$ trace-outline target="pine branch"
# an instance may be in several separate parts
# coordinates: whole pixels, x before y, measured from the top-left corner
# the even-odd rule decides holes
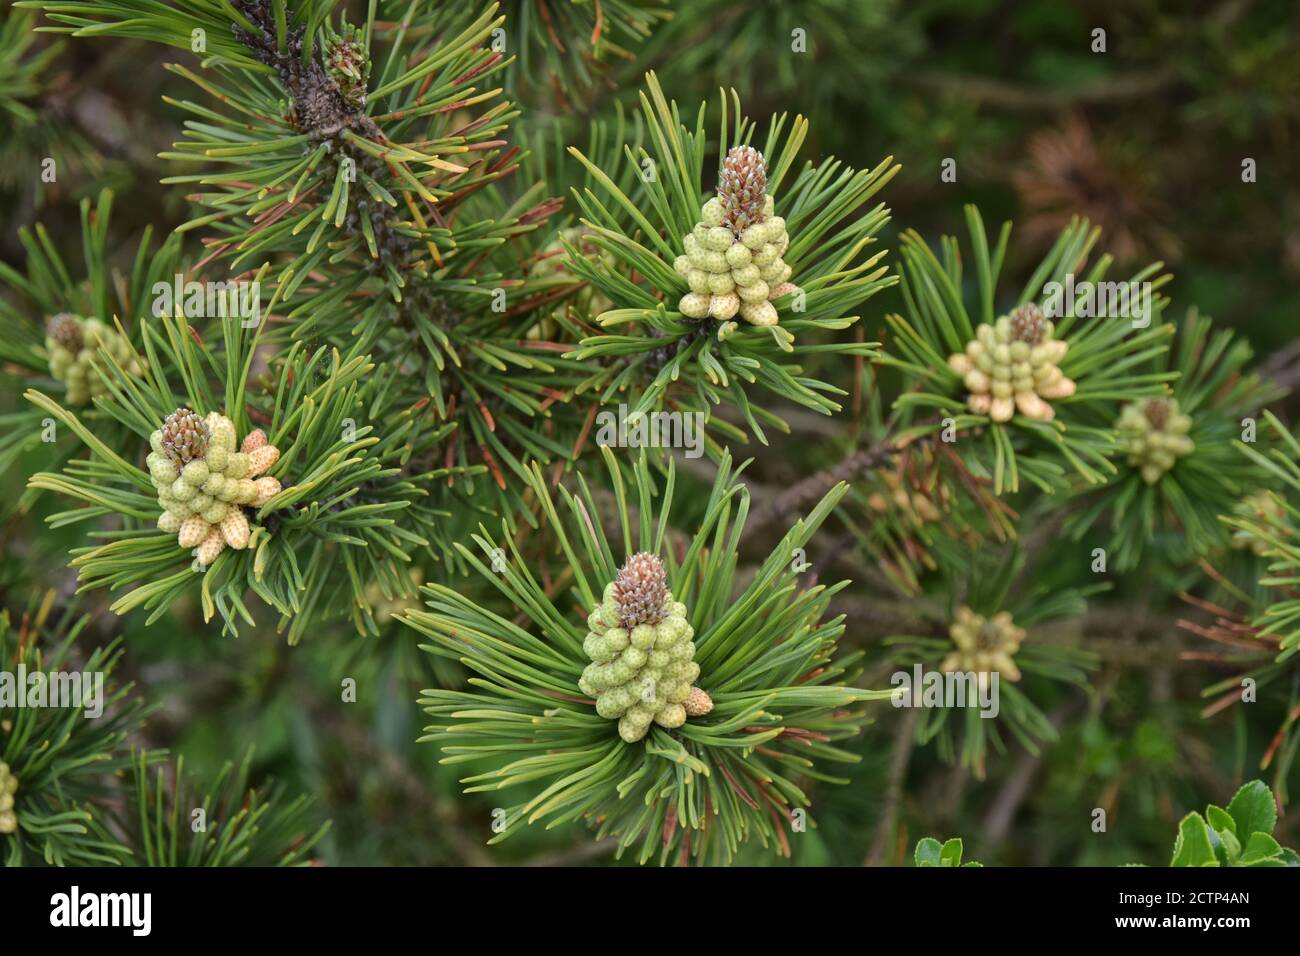
[[[918,89],[948,97],[967,99],[996,109],[1023,111],[1059,112],[1073,108],[1113,104],[1119,101],[1150,98],[1167,92],[1182,81],[1182,74],[1175,68],[1168,67],[1111,76],[1089,84],[1061,90],[1037,89],[983,76],[942,74],[928,71],[913,71],[905,75],[906,81]]]
[[[772,524],[788,522],[792,516],[802,511],[812,502],[821,498],[839,483],[857,481],[872,470],[886,465],[901,451],[892,440],[882,439],[863,449],[852,453],[833,466],[810,475],[784,491],[766,496],[752,513],[750,520],[753,527],[762,528]]]
[[[233,5],[252,29],[244,29],[237,19],[231,27],[235,37],[252,52],[257,61],[273,68],[294,104],[295,118],[298,128],[316,138],[333,137],[345,130],[354,130],[363,136],[384,144],[388,139],[360,105],[346,102],[337,82],[328,75],[320,60],[307,56],[304,46],[305,28],[283,30],[283,37],[276,37],[279,29],[271,0],[234,0]]]
[[[581,389],[609,402],[628,394],[634,411],[649,413],[665,408],[702,414],[713,427],[738,440],[745,435],[711,413],[723,401],[735,406],[749,432],[765,442],[764,423],[788,432],[788,425],[755,402],[750,392],[761,390],[828,416],[840,410],[834,386],[807,376],[790,358],[837,354],[868,358],[877,354],[873,342],[805,343],[800,334],[842,331],[859,320],[849,310],[895,282],[880,263],[883,253],[862,258],[889,215],[884,205],[864,212],[866,204],[900,168],[889,157],[872,170],[851,170],[832,159],[794,171],[796,156],[809,128],[804,118],[773,117],[765,140],[757,140],[755,124],[741,114],[738,95],[723,96],[723,162],[717,195],[706,202],[701,176],[708,144],[702,108],[693,129],[683,124],[678,106],[667,99],[654,74],[649,74],[642,106],[649,148],[630,149],[613,176],[575,147],[569,151],[590,173],[596,187],[574,192],[589,243],[603,254],[596,259],[567,244],[570,269],[608,298],[612,306],[598,317],[599,333],[584,338],[572,355],[594,367]],[[723,224],[730,190],[751,197],[743,237]]]
[[[735,554],[748,506],[725,455],[693,540],[682,556],[663,546],[676,481],[671,464],[660,491],[642,455],[625,480],[622,465],[605,449],[612,491],[620,504],[620,528],[611,541],[595,518],[596,504],[585,484],[555,501],[539,468],[532,485],[561,552],[558,569],[535,569],[506,535],[499,546],[485,529],[475,539],[483,558],[465,557],[527,621],[524,628],[442,584],[427,587],[430,611],[409,612],[402,619],[434,642],[423,649],[459,660],[482,677],[470,691],[428,690],[420,701],[434,721],[423,740],[440,743],[448,763],[491,757],[490,768],[462,779],[470,791],[495,791],[538,780],[542,789],[523,802],[498,808],[503,825],[491,843],[537,821],[596,823],[598,837],[617,837],[620,853],[639,842],[638,860],[729,862],[751,834],[788,855],[784,829],[791,807],[806,807],[807,795],[794,778],[830,780],[812,760],[853,761],[837,743],[857,733],[861,702],[887,695],[848,686],[856,674],[855,659],[833,657],[841,622],[823,619],[826,603],[840,587],[800,589],[787,556],[822,524],[843,488],[836,489],[788,533],[742,590],[735,580]],[[544,582],[571,575],[571,599],[588,617],[586,639],[568,608],[556,605],[536,577]],[[656,668],[643,697],[626,698],[620,666]],[[628,641],[631,632],[638,644],[611,658],[600,641]],[[626,628],[599,624],[611,606]],[[653,799],[654,791],[672,782],[673,799]],[[639,651],[648,636],[656,659]]]

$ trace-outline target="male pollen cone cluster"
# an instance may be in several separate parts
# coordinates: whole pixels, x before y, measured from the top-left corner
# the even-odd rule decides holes
[[[15,808],[16,797],[19,781],[17,777],[12,774],[9,765],[0,760],[0,835],[14,834],[18,828],[18,820]]]
[[[1133,403],[1123,409],[1116,426],[1131,465],[1139,469],[1142,479],[1148,484],[1154,484],[1167,472],[1173,468],[1178,459],[1192,454],[1195,450],[1195,444],[1188,434],[1193,424],[1191,417],[1180,411],[1177,401],[1171,398],[1154,398],[1142,403]]]
[[[794,270],[783,259],[790,242],[784,218],[774,215],[774,199],[768,194],[765,162],[762,154],[751,146],[732,147],[723,162],[716,195],[703,205],[700,222],[682,239],[686,254],[676,258],[673,268],[687,280],[690,291],[681,297],[678,308],[686,316],[697,319],[712,317],[734,330],[733,318],[738,315],[755,326],[776,326],[780,318],[772,300],[801,291],[789,280]]]
[[[584,649],[591,661],[579,679],[579,689],[596,700],[596,712],[607,719],[617,719],[619,734],[629,744],[644,738],[652,722],[669,729],[681,726],[690,716],[703,716],[711,711],[714,705],[708,694],[692,684],[701,671],[694,659],[693,630],[687,620],[685,605],[675,601],[667,587],[666,572],[658,556],[643,551],[630,557],[605,590],[601,604],[590,614]]]
[[[986,415],[996,422],[1008,422],[1017,411],[1031,419],[1049,422],[1056,415],[1048,400],[1066,398],[1076,393],[1076,383],[1063,375],[1059,367],[1068,350],[1068,342],[1053,338],[1054,327],[1035,303],[1026,303],[991,324],[981,324],[964,352],[951,355],[947,364],[960,376],[969,392],[967,406],[977,414]]]
[[[956,648],[942,661],[941,670],[948,672],[970,672],[983,675],[996,671],[1003,677],[1014,682],[1020,679],[1021,674],[1013,658],[1026,636],[1025,629],[1015,626],[1011,613],[1003,611],[988,618],[963,605],[956,613],[949,634]]]
[[[141,375],[144,367],[126,339],[116,329],[94,317],[86,319],[67,313],[61,313],[51,318],[47,324],[45,344],[48,353],[51,376],[65,384],[67,404],[78,406],[90,404],[94,399],[109,394],[109,388],[95,370],[96,352],[101,348],[109,352],[120,368],[132,375]]]
[[[282,489],[278,479],[262,474],[276,464],[281,454],[258,428],[248,434],[236,450],[236,428],[231,419],[214,412],[203,419],[187,408],[179,408],[169,415],[161,428],[150,435],[151,452],[146,461],[163,511],[157,523],[160,530],[177,535],[180,546],[193,549],[200,564],[209,566],[226,546],[240,551],[248,546],[251,531],[243,506],[261,507]]]

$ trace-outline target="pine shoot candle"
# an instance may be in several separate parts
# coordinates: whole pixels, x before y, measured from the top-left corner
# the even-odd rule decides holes
[[[761,153],[752,147],[732,147],[724,161],[718,184],[718,194],[703,205],[700,222],[682,239],[686,254],[675,259],[674,269],[686,279],[691,290],[680,299],[678,309],[689,318],[728,321],[738,315],[754,326],[776,326],[780,318],[772,301],[800,291],[790,280],[793,270],[782,258],[791,243],[784,218],[774,215],[774,198],[767,193],[766,167]]]
[[[693,630],[686,618],[686,608],[667,590],[665,569],[659,558],[644,551],[631,556],[605,590],[602,603],[590,614],[584,650],[592,662],[583,672],[578,685],[584,694],[595,698],[599,715],[618,720],[619,735],[630,744],[644,737],[652,722],[666,728],[680,727],[688,717],[706,715],[714,706],[706,693],[693,685],[701,670],[694,659]]]
[[[964,606],[959,608],[950,629],[950,636],[956,648],[942,662],[941,669],[946,672],[969,672],[981,675],[996,672],[1010,681],[1019,681],[1021,674],[1013,658],[1026,636],[1025,629],[1016,626],[1010,613],[1004,611],[987,618]]]
[[[1153,484],[1174,466],[1177,460],[1191,454],[1195,449],[1195,444],[1188,434],[1192,426],[1192,418],[1180,412],[1176,399],[1154,398],[1145,402],[1130,404],[1123,409],[1116,426],[1128,456],[1128,464],[1139,469],[1143,482]]]

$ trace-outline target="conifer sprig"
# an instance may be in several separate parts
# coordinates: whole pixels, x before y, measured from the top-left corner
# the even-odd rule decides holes
[[[209,210],[179,228],[210,230],[210,257],[224,256],[237,274],[283,256],[287,261],[269,308],[286,299],[316,270],[373,276],[398,300],[410,275],[430,276],[457,252],[457,241],[447,222],[459,201],[504,174],[508,166],[495,160],[512,109],[484,85],[505,59],[485,46],[485,39],[503,23],[492,5],[456,32],[447,28],[459,16],[440,5],[395,2],[386,6],[393,19],[380,19],[373,3],[360,31],[335,16],[339,0],[287,3],[280,0],[238,0],[232,3],[185,0],[166,5],[140,0],[105,3],[48,4],[47,15],[75,36],[126,35],[188,49],[203,40],[203,72],[175,63],[169,69],[194,83],[218,104],[217,110],[188,100],[173,103],[195,117],[186,123],[187,138],[162,157],[204,167],[200,172],[170,177],[164,182],[197,186],[193,199]],[[331,54],[343,34],[350,38],[350,56],[368,67],[369,89],[346,95],[362,79],[339,71]]]
[[[405,594],[412,589],[405,570],[413,552],[431,544],[419,531],[436,527],[447,514],[428,509],[428,487],[450,472],[429,461],[450,429],[429,422],[418,407],[389,404],[393,374],[374,375],[374,364],[362,355],[344,361],[337,352],[322,348],[311,354],[295,346],[274,361],[266,382],[249,382],[261,327],[249,331],[234,317],[222,321],[222,335],[209,348],[199,344],[184,321],[170,316],[147,330],[148,349],[169,349],[181,373],[173,381],[151,367],[144,380],[117,372],[112,394],[99,408],[130,430],[137,447],[117,450],[95,435],[78,416],[39,391],[29,390],[26,398],[79,437],[91,456],[70,462],[60,473],[36,473],[29,484],[79,499],[87,506],[50,516],[53,527],[117,514],[125,522],[122,530],[91,532],[106,543],[73,552],[83,588],[133,586],[112,605],[118,614],[143,606],[155,621],[179,595],[197,587],[206,620],[220,614],[225,630],[236,631],[237,621],[254,622],[244,598],[249,590],[280,613],[282,626],[301,616],[288,630],[294,642],[317,615],[327,617],[369,607],[368,584],[374,581]],[[222,411],[243,436],[259,426],[281,454],[270,472],[283,489],[255,509],[245,550],[223,550],[210,565],[189,560],[173,532],[159,531],[160,503],[147,473],[134,463],[148,446],[149,436],[180,406],[203,412]]]
[[[8,609],[0,610],[0,655],[8,676],[26,676],[15,692],[24,695],[24,703],[0,705],[0,775],[10,783],[12,811],[17,826],[0,828],[0,866],[40,865],[71,866],[137,865],[160,866],[303,865],[330,825],[311,821],[313,800],[303,795],[291,798],[281,786],[250,788],[251,750],[237,768],[228,763],[205,792],[185,770],[183,758],[168,763],[166,752],[138,749],[138,740],[150,709],[133,684],[121,684],[115,674],[124,654],[119,640],[88,648],[91,618],[70,607],[58,607],[53,590],[30,602],[16,627]],[[56,688],[81,686],[84,698],[73,705],[56,697]],[[38,671],[47,683],[35,705],[29,695]],[[86,711],[91,707],[103,709],[92,717]]]
[[[128,865],[153,867],[304,866],[312,864],[311,854],[329,829],[329,822],[315,824],[311,819],[314,801],[305,794],[290,798],[282,785],[273,784],[259,788],[250,787],[253,754],[251,749],[237,765],[228,761],[206,787],[186,770],[183,756],[164,766],[158,766],[157,756],[142,750],[132,755],[128,808],[118,825],[131,852]]]
[[[434,720],[424,740],[439,744],[447,764],[465,765],[468,792],[492,792],[531,783],[534,795],[505,806],[496,842],[527,825],[545,820],[548,827],[580,821],[636,850],[638,860],[728,862],[748,839],[789,855],[792,811],[809,807],[805,780],[834,781],[819,764],[856,759],[837,744],[858,731],[864,714],[856,705],[888,694],[846,686],[857,672],[856,655],[835,656],[842,618],[825,618],[828,601],[842,586],[802,585],[791,558],[824,521],[845,490],[839,486],[788,532],[748,583],[736,581],[736,553],[749,503],[726,454],[694,535],[677,546],[668,538],[677,479],[671,464],[660,485],[643,454],[630,470],[631,487],[612,451],[604,450],[615,508],[613,535],[607,535],[593,490],[584,482],[555,496],[539,468],[531,483],[557,545],[536,569],[511,537],[496,538],[484,529],[473,538],[482,558],[461,547],[466,559],[508,602],[502,614],[443,584],[426,586],[430,611],[408,611],[402,619],[432,641],[425,650],[456,659],[476,674],[467,690],[428,690],[420,703]],[[644,739],[629,744],[578,687],[590,659],[584,651],[585,615],[597,606],[624,559],[640,551],[661,556],[674,599],[685,605],[694,636],[699,685],[715,704],[707,716],[691,717],[673,731],[652,725]]]
[[[602,331],[584,339],[574,354],[597,367],[582,387],[606,402],[625,401],[636,410],[650,412],[669,406],[709,413],[722,402],[735,406],[749,431],[763,440],[765,423],[786,431],[785,422],[758,404],[755,392],[805,406],[827,415],[839,410],[838,389],[809,375],[803,364],[825,354],[872,356],[875,346],[860,340],[825,342],[815,337],[822,332],[843,332],[859,319],[851,310],[895,281],[879,263],[884,254],[864,255],[889,217],[885,206],[864,207],[900,168],[888,158],[872,170],[852,170],[835,159],[794,167],[809,127],[804,117],[773,116],[764,135],[741,113],[738,95],[722,93],[717,149],[723,157],[732,146],[755,145],[765,159],[768,192],[791,237],[784,257],[801,292],[776,300],[783,319],[762,329],[711,318],[691,319],[679,311],[679,299],[693,289],[674,265],[684,252],[683,240],[699,224],[706,191],[716,178],[705,174],[706,157],[713,145],[707,137],[703,104],[693,128],[686,125],[675,102],[668,101],[652,72],[641,97],[646,146],[625,149],[625,163],[639,172],[632,193],[618,183],[626,169],[607,173],[576,147],[569,150],[587,169],[596,185],[574,193],[586,231],[585,240],[611,258],[609,263],[570,243],[567,247],[572,270],[608,298],[613,307],[597,317]]]
[[[1164,559],[1184,564],[1199,556],[1220,552],[1229,544],[1228,530],[1219,517],[1232,514],[1249,494],[1257,491],[1268,479],[1267,471],[1237,451],[1243,434],[1255,435],[1254,421],[1266,405],[1283,397],[1286,390],[1248,370],[1253,354],[1248,343],[1228,329],[1215,330],[1208,318],[1191,311],[1181,324],[1171,349],[1152,358],[1148,368],[1159,373],[1177,372],[1169,396],[1140,399],[1120,406],[1117,426],[1122,444],[1114,459],[1120,474],[1102,489],[1083,492],[1080,509],[1070,515],[1064,528],[1077,541],[1097,522],[1108,523],[1111,533],[1108,549],[1118,570],[1134,568],[1151,546]],[[1153,434],[1163,444],[1153,453],[1161,457],[1156,465],[1148,462]]]
[[[149,229],[141,236],[128,274],[110,266],[110,251],[117,240],[111,225],[114,193],[104,189],[93,204],[88,198],[80,203],[82,262],[75,266],[65,261],[43,224],[19,230],[19,240],[28,257],[24,272],[0,261],[0,285],[10,292],[0,297],[0,360],[3,364],[2,378],[16,388],[27,384],[63,397],[69,393],[68,382],[56,376],[51,351],[50,324],[61,318],[79,324],[93,318],[109,336],[121,336],[129,346],[133,361],[144,361],[143,325],[150,315],[154,282],[170,281],[179,267],[180,241],[175,235],[156,248]],[[47,441],[44,414],[33,408],[24,408],[0,417],[0,471],[8,468],[20,454]],[[81,365],[81,374],[94,395],[103,392],[102,377],[111,374],[111,363],[102,354],[103,339],[77,343],[91,359]],[[83,394],[79,402],[87,419],[108,430],[115,428],[109,416],[98,411]],[[56,443],[59,456],[70,453],[67,443]],[[101,434],[111,442],[120,437],[106,430]]]
[[[1078,618],[1086,611],[1086,597],[1109,588],[1107,582],[1084,589],[1056,587],[1048,570],[1027,563],[1026,551],[1017,543],[998,549],[987,548],[940,567],[944,597],[920,603],[918,619],[924,624],[915,633],[890,637],[885,642],[891,664],[912,677],[916,665],[945,680],[949,672],[967,681],[965,694],[984,694],[957,707],[945,699],[936,707],[923,686],[899,690],[907,706],[921,707],[915,738],[921,744],[934,743],[943,759],[968,767],[982,780],[988,771],[990,753],[1005,754],[1012,738],[1033,755],[1058,738],[1057,729],[1038,703],[1051,684],[1084,686],[1097,661],[1094,654],[1063,642],[1044,643],[1034,632],[1043,625]],[[994,671],[999,675],[995,690],[990,680]]]
[[[1259,582],[1271,589],[1275,598],[1254,620],[1261,637],[1278,641],[1278,662],[1290,660],[1300,653],[1300,599],[1293,593],[1300,582],[1300,442],[1272,412],[1265,410],[1263,418],[1266,432],[1275,441],[1262,452],[1250,442],[1239,441],[1237,447],[1252,463],[1263,470],[1277,487],[1265,500],[1274,507],[1249,509],[1222,516],[1223,523],[1247,534],[1262,545],[1262,554],[1268,559],[1267,570]]]
[[[9,679],[20,673],[75,671],[83,675],[101,674],[104,712],[96,719],[87,719],[83,707],[50,707],[48,680],[44,706],[17,706],[15,701],[0,707],[0,761],[17,784],[13,809],[17,825],[13,833],[0,833],[0,865],[15,866],[27,864],[66,865],[118,865],[130,854],[107,830],[103,802],[110,795],[112,775],[126,770],[131,765],[130,740],[139,731],[148,709],[129,684],[121,685],[113,674],[123,653],[118,640],[89,650],[83,644],[90,617],[55,605],[55,593],[50,590],[31,602],[16,624],[7,609],[0,610],[0,658]],[[30,682],[12,689],[26,698]]]
[[[1066,488],[1068,471],[1095,485],[1105,482],[1118,471],[1110,459],[1116,443],[1112,428],[1116,403],[1165,394],[1176,373],[1145,371],[1146,365],[1166,349],[1174,328],[1161,320],[1167,300],[1159,290],[1173,278],[1153,263],[1120,284],[1135,291],[1131,315],[1109,315],[1096,290],[1108,277],[1111,257],[1103,255],[1090,267],[1087,263],[1101,232],[1078,219],[1063,231],[1021,291],[1010,297],[997,288],[1012,226],[1004,224],[992,249],[979,211],[966,206],[976,293],[968,296],[960,247],[955,237],[942,238],[938,256],[915,231],[903,234],[901,276],[906,315],[887,315],[894,343],[882,361],[903,371],[906,388],[895,405],[915,417],[900,431],[900,438],[915,438],[955,429],[957,448],[974,474],[991,478],[998,493],[1018,491],[1022,478],[1048,493]],[[1055,342],[1066,346],[1056,363],[1061,379],[1073,383],[1058,396],[1054,386],[1031,406],[1020,404],[1009,416],[971,409],[971,375],[989,376],[981,368],[960,372],[954,364],[1002,318],[1011,326],[1020,310],[1033,311],[1034,335],[1024,343],[1032,350],[1040,341],[1042,322],[1051,321]],[[1147,302],[1146,315],[1135,314]]]
[[[407,401],[427,405],[430,419],[451,429],[438,464],[457,471],[456,493],[477,499],[480,507],[511,515],[523,514],[519,493],[525,480],[526,460],[574,459],[587,410],[568,406],[585,370],[583,364],[565,356],[565,346],[540,331],[550,316],[578,292],[578,282],[556,283],[548,272],[536,268],[543,237],[551,237],[549,218],[557,206],[532,192],[512,202],[495,188],[471,198],[461,211],[472,217],[460,235],[465,256],[448,265],[434,282],[413,281],[397,303],[361,273],[335,281],[324,276],[307,281],[285,305],[285,317],[268,329],[268,342],[330,343],[346,357],[365,354],[382,357],[402,371],[392,387]],[[501,223],[507,237],[474,236],[477,224]]]
[[[507,88],[527,93],[530,102],[553,100],[572,111],[580,107],[602,85],[610,85],[609,67],[635,58],[636,48],[673,15],[668,0],[601,0],[600,4],[577,0],[538,4],[530,0],[510,0],[505,5],[508,38],[514,40],[520,54],[507,73]]]
[[[9,199],[31,194],[37,207],[67,191],[76,196],[87,196],[106,183],[130,178],[124,164],[104,155],[94,137],[86,135],[65,104],[73,85],[68,74],[59,68],[67,48],[60,42],[42,42],[36,30],[37,14],[8,5],[0,13],[0,113],[6,134],[0,144],[0,187]],[[42,176],[34,177],[28,173],[34,161],[42,163]],[[57,171],[56,179],[47,179],[46,170]]]
[[[1247,542],[1263,544],[1262,555],[1246,567],[1258,577],[1243,588],[1220,571],[1210,568],[1208,578],[1213,588],[1209,597],[1184,594],[1184,601],[1197,612],[1177,621],[1180,628],[1210,642],[1183,656],[1229,672],[1201,689],[1201,697],[1207,701],[1200,714],[1207,719],[1241,705],[1262,703],[1278,725],[1259,755],[1258,768],[1272,771],[1273,785],[1283,806],[1289,801],[1289,781],[1300,746],[1300,673],[1295,659],[1296,608],[1291,589],[1285,585],[1288,575],[1273,577],[1269,559],[1278,559],[1277,543],[1294,535],[1294,519],[1282,517],[1286,507],[1275,491],[1261,494],[1263,508],[1242,509],[1248,513],[1225,518]],[[1289,639],[1292,643],[1286,651],[1281,645]],[[1293,560],[1282,557],[1284,568]]]

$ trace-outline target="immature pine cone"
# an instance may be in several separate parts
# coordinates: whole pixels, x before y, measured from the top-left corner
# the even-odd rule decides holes
[[[940,664],[944,672],[969,672],[984,674],[995,671],[1008,680],[1019,681],[1021,674],[1012,658],[1025,638],[1025,630],[1016,626],[1009,612],[1001,612],[988,619],[963,606],[956,613],[956,618],[950,629],[950,636],[957,648]]]
[[[717,194],[721,204],[723,216],[722,222],[738,239],[750,225],[765,220],[770,214],[765,209],[767,182],[764,158],[759,151],[749,146],[737,146],[730,149],[722,164],[718,182]]]
[[[5,762],[0,762],[0,835],[7,834],[12,834],[16,832],[18,823],[15,807],[15,797],[19,782],[16,776],[11,774],[9,766]]]
[[[630,629],[639,624],[655,624],[664,617],[667,592],[665,570],[659,558],[647,552],[640,552],[630,557],[616,575],[614,585],[619,607],[620,626]]]
[[[1013,340],[1024,342],[1032,346],[1040,344],[1045,330],[1046,318],[1040,307],[1034,303],[1026,303],[1013,310],[1010,315],[1011,323],[1011,335]]]
[[[83,339],[80,322],[70,313],[60,313],[50,319],[47,325],[47,334],[57,344],[75,355],[83,348]]]
[[[208,447],[209,437],[207,425],[197,414],[184,406],[175,410],[164,420],[160,433],[161,452],[173,463],[177,476],[187,463],[205,456]]]
[[[1068,350],[1068,342],[1053,339],[1053,324],[1036,304],[1027,303],[992,324],[982,324],[976,328],[976,338],[969,343],[964,352],[949,356],[948,364],[962,379],[969,392],[967,405],[976,414],[987,415],[995,422],[1008,422],[1017,410],[1028,418],[1046,421],[1055,418],[1055,411],[1046,399],[1068,398],[1076,392],[1076,383],[1063,375],[1059,367]]]
[[[1154,398],[1142,403],[1133,403],[1123,409],[1116,426],[1128,455],[1129,464],[1140,469],[1141,478],[1148,484],[1153,484],[1174,466],[1177,459],[1191,454],[1196,448],[1188,433],[1192,425],[1191,417],[1179,412],[1176,399]]]
[[[589,630],[583,649],[591,660],[579,679],[579,689],[596,700],[597,713],[609,719],[618,719],[619,735],[630,744],[644,737],[653,721],[667,728],[681,727],[688,715],[700,716],[713,707],[704,692],[692,686],[701,669],[694,659],[693,631],[687,620],[685,606],[672,599],[659,558],[647,553],[640,553],[628,559],[615,580],[606,587],[601,604],[594,609],[588,619]]]
[[[691,291],[681,297],[678,308],[684,316],[697,319],[713,318],[723,323],[718,335],[723,341],[736,327],[732,319],[737,315],[754,326],[773,326],[780,320],[773,301],[801,291],[790,280],[793,270],[782,258],[790,243],[784,218],[774,215],[774,199],[765,193],[766,177],[761,154],[750,147],[736,147],[729,153],[719,180],[718,195],[704,203],[699,224],[682,239],[686,254],[676,258],[673,269],[685,278]]]

